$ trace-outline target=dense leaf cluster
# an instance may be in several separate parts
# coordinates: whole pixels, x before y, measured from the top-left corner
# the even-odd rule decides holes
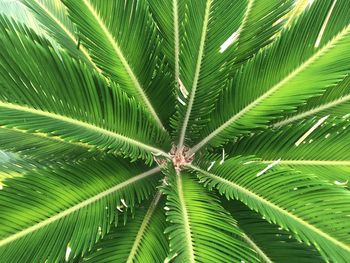
[[[350,74],[350,0],[315,0],[312,4],[303,0],[168,0],[24,0],[14,3],[0,1],[0,68],[0,262],[195,262],[350,262],[350,256]]]

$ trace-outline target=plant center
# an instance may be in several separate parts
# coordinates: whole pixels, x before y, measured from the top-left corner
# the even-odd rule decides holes
[[[176,171],[181,171],[184,167],[185,166],[191,164],[194,158],[194,153],[190,153],[189,149],[190,148],[186,146],[180,147],[173,145],[172,148],[169,153],[171,159],[173,164]]]

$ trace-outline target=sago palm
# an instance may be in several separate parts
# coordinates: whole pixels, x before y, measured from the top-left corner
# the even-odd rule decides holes
[[[38,28],[16,20],[5,14],[0,16],[0,150],[0,262],[142,262],[350,262],[350,121],[350,0],[317,0],[313,2],[286,0],[21,0],[35,18]]]

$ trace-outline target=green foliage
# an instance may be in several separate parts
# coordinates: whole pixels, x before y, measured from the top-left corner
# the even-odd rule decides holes
[[[132,219],[125,226],[119,227],[114,227],[106,237],[98,243],[90,253],[83,258],[83,262],[162,262],[167,255],[168,245],[167,239],[164,233],[166,224],[164,211],[162,206],[164,202],[160,199],[162,198],[159,191],[154,197],[153,201],[137,209]],[[123,223],[121,217],[119,224]]]
[[[226,148],[226,152],[229,154],[233,153],[243,155],[256,155],[263,159],[266,163],[270,163],[277,159],[281,159],[278,166],[288,166],[304,172],[314,174],[325,180],[337,185],[347,187],[346,181],[350,179],[349,172],[349,162],[350,132],[349,127],[350,123],[348,117],[347,116],[340,118],[329,118],[303,141],[299,146],[295,144],[301,136],[318,122],[318,118],[305,121],[299,123],[298,127],[295,127],[291,124],[264,132],[259,132],[241,138],[233,144],[229,144]]]
[[[67,247],[73,249],[72,257],[76,257],[90,249],[94,243],[103,237],[110,229],[116,218],[118,212],[116,208],[126,204],[131,209],[151,194],[159,177],[155,176],[156,169],[151,173],[143,173],[141,168],[114,157],[109,157],[105,159],[86,161],[79,164],[69,165],[62,167],[36,167],[36,169],[22,169],[22,176],[7,179],[3,182],[5,186],[1,194],[0,200],[2,207],[0,218],[8,223],[1,225],[0,258],[10,259],[14,262],[43,262],[46,258],[50,261],[59,261],[64,259]],[[43,242],[48,245],[42,246]],[[6,220],[11,217],[11,221]]]
[[[268,123],[277,118],[281,118],[285,114],[293,111],[295,107],[304,103],[308,98],[321,94],[327,87],[335,85],[348,74],[348,67],[350,60],[348,49],[350,38],[350,19],[348,13],[341,11],[350,9],[350,1],[340,1],[337,5],[334,26],[329,26],[323,36],[321,43],[316,47],[318,36],[323,23],[327,16],[332,1],[316,1],[314,5],[295,22],[292,28],[287,28],[285,33],[281,35],[269,49],[265,49],[239,69],[218,103],[217,110],[211,117],[212,121],[202,132],[202,137],[207,136],[194,148],[199,148],[209,141],[211,145],[218,146],[236,136],[254,129],[265,128]]]
[[[273,224],[270,224],[257,213],[250,210],[243,203],[236,201],[227,202],[227,200],[225,205],[232,215],[238,222],[238,226],[245,232],[247,241],[254,242],[257,247],[262,249],[259,254],[262,261],[271,262],[280,262],[293,263],[296,259],[300,262],[310,263],[315,262],[322,262],[322,258],[317,255],[317,251],[294,239],[291,237],[290,233]]]
[[[166,211],[167,219],[171,224],[166,230],[170,238],[170,252],[174,258],[174,262],[215,262],[242,261],[257,262],[256,256],[249,246],[241,240],[243,235],[238,228],[235,221],[229,214],[219,203],[218,199],[200,186],[190,174],[175,173],[175,171],[168,172],[169,181],[163,192],[167,195]]]
[[[0,0],[0,263],[29,262],[235,262],[324,262],[347,263],[350,258],[350,152],[349,111],[350,91],[350,4],[349,0],[315,0],[312,5],[303,0],[170,0],[22,0],[18,1]]]
[[[229,199],[237,199],[243,202],[249,207],[263,215],[269,221],[275,223],[294,233],[296,238],[310,244],[314,244],[324,256],[332,258],[338,262],[345,262],[348,257],[350,236],[345,230],[349,227],[350,221],[344,220],[350,212],[350,193],[318,179],[314,175],[303,174],[295,170],[284,168],[274,168],[262,163],[258,159],[250,157],[235,157],[228,160],[223,164],[214,165],[209,172],[203,169],[193,166],[202,182],[211,189],[215,187]]]

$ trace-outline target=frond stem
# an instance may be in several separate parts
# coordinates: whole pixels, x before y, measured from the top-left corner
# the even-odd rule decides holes
[[[120,47],[117,43],[114,38],[108,30],[107,27],[97,12],[92,5],[89,0],[83,0],[83,2],[90,12],[95,18],[101,28],[103,32],[106,36],[108,40],[111,44],[114,50],[128,74],[140,95],[145,105],[160,127],[164,130],[165,130],[165,128],[162,123],[160,119],[152,105],[144,91],[137,77],[133,71],[122,51]]]
[[[131,138],[129,138],[123,135],[107,130],[91,124],[71,118],[57,114],[36,109],[5,102],[0,101],[0,108],[5,108],[25,112],[58,120],[75,125],[82,127],[86,129],[95,131],[95,132],[109,136],[114,138],[118,140],[124,141],[144,149],[148,151],[153,153],[157,153],[166,157],[170,156],[163,151],[157,148],[148,145]]]
[[[271,126],[273,128],[278,128],[285,125],[289,124],[295,121],[300,120],[313,115],[320,112],[331,108],[347,102],[350,101],[350,94],[345,96],[319,106],[312,109],[288,118],[283,120],[276,123]]]
[[[184,195],[182,183],[182,179],[180,173],[181,172],[176,172],[176,179],[177,189],[179,197],[179,200],[181,208],[183,220],[183,224],[185,229],[185,232],[187,239],[186,241],[189,252],[189,259],[188,259],[190,263],[195,263],[194,252],[192,236],[190,227],[190,223],[188,215],[188,213],[184,198]]]
[[[288,218],[290,218],[296,222],[309,229],[313,232],[319,235],[335,244],[340,247],[350,252],[350,245],[345,244],[319,229],[303,219],[297,216],[291,212],[279,206],[257,194],[253,192],[248,189],[228,180],[214,174],[208,172],[200,168],[193,165],[186,166],[205,175],[223,183],[233,188],[237,191],[253,200],[263,204],[282,214]]]
[[[0,241],[0,247],[1,247],[7,244],[30,234],[67,216],[89,205],[94,203],[103,198],[125,187],[159,172],[161,168],[157,167],[145,172],[140,174],[117,185],[90,198],[68,209],[50,217],[23,230],[7,237],[1,240]]]
[[[140,244],[147,227],[149,224],[152,216],[159,202],[162,195],[163,194],[159,191],[158,191],[155,196],[151,203],[145,216],[143,220],[139,230],[137,234],[131,250],[129,254],[128,258],[126,262],[128,263],[132,263],[134,262],[134,258],[137,252],[137,250]]]
[[[331,166],[350,166],[350,160],[282,160],[278,163],[281,165],[312,165]],[[269,160],[265,160],[261,162],[268,164],[274,162]]]
[[[326,53],[330,49],[339,41],[346,35],[350,32],[350,25],[348,25],[336,36],[325,45],[321,48],[313,55],[298,67],[279,82],[272,87],[266,92],[262,95],[253,101],[221,125],[217,128],[191,149],[191,153],[195,153],[205,145],[212,139],[223,131],[263,101],[272,95],[276,92],[285,84],[293,78],[299,74],[313,63],[320,57]]]
[[[257,253],[260,257],[265,263],[273,263],[273,262],[266,254],[248,235],[244,234],[243,233],[243,238],[253,249],[253,250],[257,252]]]
[[[200,43],[195,72],[189,101],[182,127],[180,135],[179,144],[179,148],[182,148],[184,144],[185,136],[188,124],[192,109],[195,97],[197,87],[199,78],[204,51],[206,37],[208,26],[210,11],[212,0],[207,0],[203,25]]]
[[[179,88],[179,30],[178,11],[178,0],[173,0],[173,6],[174,24],[174,54],[175,72],[175,81],[177,85],[177,88]]]

